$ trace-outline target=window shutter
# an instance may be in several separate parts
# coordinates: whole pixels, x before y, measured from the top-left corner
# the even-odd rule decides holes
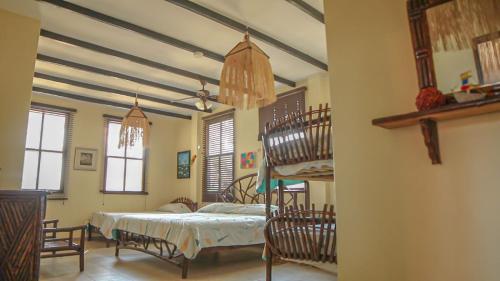
[[[217,200],[216,196],[219,191],[230,184],[234,178],[234,150],[235,144],[234,121],[234,109],[229,112],[225,112],[204,118],[203,135],[203,163],[202,200],[205,202],[212,202]]]
[[[259,109],[259,141],[261,135],[264,131],[266,123],[271,122],[288,114],[292,112],[305,112],[305,91],[308,89],[305,87],[301,87],[278,95],[278,99],[275,103]]]

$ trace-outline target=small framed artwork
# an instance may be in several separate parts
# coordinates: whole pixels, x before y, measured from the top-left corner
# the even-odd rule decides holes
[[[185,179],[190,178],[190,163],[191,153],[188,149],[188,151],[184,151],[180,152],[177,153],[177,178],[180,179]]]
[[[255,162],[256,156],[256,152],[245,152],[241,154],[241,158],[240,167],[242,169],[252,169],[256,167],[256,160]]]
[[[74,169],[77,170],[86,170],[95,171],[97,166],[97,149],[79,148],[78,146],[75,150]]]

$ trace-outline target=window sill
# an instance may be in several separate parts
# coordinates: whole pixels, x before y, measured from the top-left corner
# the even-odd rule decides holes
[[[47,197],[47,200],[51,201],[52,200],[56,201],[59,200],[68,200],[68,197],[49,197],[51,196]]]
[[[105,191],[101,190],[100,192],[104,194],[111,194],[128,195],[148,195],[148,192],[142,191],[135,192],[129,191]]]

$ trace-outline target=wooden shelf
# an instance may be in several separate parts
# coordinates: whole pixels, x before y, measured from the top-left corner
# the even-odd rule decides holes
[[[442,164],[441,159],[439,146],[437,122],[440,121],[463,118],[496,112],[500,112],[500,96],[494,96],[481,100],[462,103],[451,104],[427,111],[413,112],[404,114],[389,116],[372,120],[373,125],[382,127],[387,129],[391,129],[416,125],[420,125],[424,139],[425,144],[427,147],[429,156],[433,164]]]
[[[372,120],[373,125],[382,127],[388,129],[410,126],[419,124],[422,119],[431,119],[435,121],[439,121],[462,118],[495,112],[500,112],[500,96],[494,96],[482,100],[463,103],[451,104],[434,109],[425,111],[408,113],[404,114],[389,116]]]

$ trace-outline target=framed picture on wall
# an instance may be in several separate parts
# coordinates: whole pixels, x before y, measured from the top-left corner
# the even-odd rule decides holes
[[[182,151],[177,153],[177,178],[180,179],[185,179],[190,178],[190,163],[191,153],[188,149],[188,151]]]
[[[92,149],[76,147],[75,150],[74,169],[77,170],[84,170],[95,171],[97,166],[97,149]]]

